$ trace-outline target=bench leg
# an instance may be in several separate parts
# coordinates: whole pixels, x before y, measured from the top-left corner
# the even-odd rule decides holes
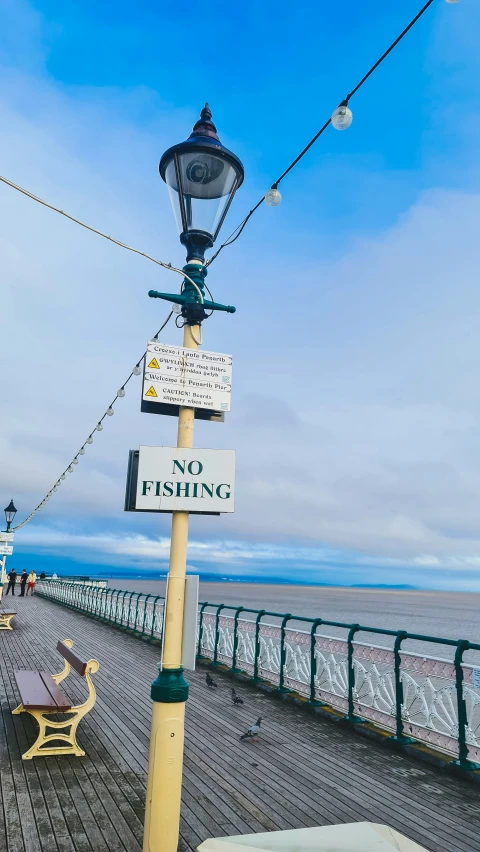
[[[18,714],[22,712],[27,712],[34,717],[40,727],[36,742],[22,756],[22,760],[29,760],[37,756],[50,756],[66,754],[77,756],[83,756],[86,754],[79,746],[76,739],[76,730],[81,717],[79,714],[74,718],[63,722],[54,722],[44,717],[51,714],[47,714],[43,711],[27,710],[21,705],[13,711],[13,714]],[[65,742],[65,746],[49,746],[48,743],[59,740]],[[48,728],[53,729],[55,733],[46,734]],[[71,728],[68,734],[65,728]]]
[[[12,619],[15,616],[11,615],[0,615],[0,630],[13,630],[13,628],[10,623]]]

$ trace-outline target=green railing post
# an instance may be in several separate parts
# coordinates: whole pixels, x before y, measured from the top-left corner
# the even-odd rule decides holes
[[[114,623],[117,624],[121,621],[121,608],[122,604],[120,604],[120,595],[122,594],[122,590],[119,590],[116,597],[115,604],[115,614]],[[123,597],[125,597],[126,592],[123,592]]]
[[[234,619],[234,632],[233,643],[232,660],[232,664],[231,671],[234,672],[240,671],[238,670],[236,665],[237,661],[238,643],[238,621],[240,613],[245,609],[241,606],[236,609]]]
[[[110,600],[110,604],[108,616],[108,620],[111,624],[114,619],[113,614],[114,616],[114,598],[116,591],[118,597],[118,593],[116,589],[112,589],[111,594]]]
[[[255,624],[255,644],[254,667],[254,681],[258,680],[258,664],[260,652],[260,621],[263,616],[266,612],[266,610],[259,610],[258,613]]]
[[[286,650],[285,639],[286,625],[289,620],[291,620],[292,616],[291,614],[286,614],[283,618],[281,625],[281,631],[280,660],[279,683],[279,691],[282,692],[289,691],[284,685],[284,672],[286,661]]]
[[[347,640],[348,656],[348,713],[346,717],[346,721],[353,722],[362,721],[354,714],[354,702],[355,674],[353,660],[353,655],[354,651],[353,640],[355,635],[360,629],[360,624],[355,624],[350,627]]]
[[[104,622],[106,619],[107,604],[109,599],[109,591],[108,587],[107,587],[103,589],[102,601],[101,610],[101,617]]]
[[[112,589],[111,591],[110,600],[109,610],[107,618],[107,620],[111,623],[113,619],[112,616],[113,612],[114,600],[114,595],[117,590],[116,589]]]
[[[96,587],[95,604],[95,614],[97,618],[99,615],[100,610],[99,601],[100,593],[104,590],[99,586]]]
[[[128,612],[126,622],[126,630],[130,629],[129,628],[131,609],[131,604],[133,595],[136,594],[133,590],[130,594]]]
[[[138,614],[140,597],[144,594],[140,592],[141,593],[137,593],[137,597],[135,610],[134,623],[133,631],[134,633],[138,632],[137,629]]]
[[[468,758],[468,748],[466,740],[466,729],[468,722],[466,704],[464,697],[463,687],[464,675],[462,662],[464,653],[470,646],[469,640],[459,640],[456,648],[454,660],[456,693],[457,703],[458,731],[458,746],[459,754],[455,764],[465,769],[478,768]]]
[[[147,613],[147,605],[149,598],[153,596],[151,594],[147,594],[145,597],[144,602],[144,613],[143,618],[141,635],[144,636],[145,634],[145,625]]]
[[[152,641],[154,637],[154,630],[156,615],[156,606],[157,602],[162,596],[156,596],[153,602],[152,615],[152,624],[150,636],[150,640]],[[161,632],[160,641],[163,634],[163,623],[164,613],[162,619],[162,628]]]
[[[213,658],[213,665],[218,665],[218,649],[220,633],[219,626],[220,611],[227,606],[224,604],[222,604],[217,606],[215,625],[214,653]]]
[[[401,678],[401,657],[400,650],[402,641],[407,638],[408,634],[406,630],[399,630],[396,636],[393,649],[394,655],[395,700],[396,732],[393,738],[398,742],[407,743],[412,741],[411,738],[405,736],[403,732],[403,703],[404,699],[403,688],[403,684]]]
[[[128,590],[126,590],[123,595],[121,605],[121,607],[120,626],[123,626],[123,622],[125,613],[125,599],[128,593]]]
[[[309,704],[322,704],[325,702],[320,702],[316,699],[315,688],[315,681],[317,666],[316,656],[315,652],[316,648],[316,631],[318,626],[322,624],[323,619],[319,618],[313,621],[310,633],[310,693]]]
[[[201,605],[199,622],[198,635],[197,656],[199,659],[203,659],[202,649],[203,627],[203,618],[204,610],[210,603],[206,602]]]
[[[81,589],[83,593],[82,602],[82,610],[88,613],[88,594],[87,587],[85,584],[81,584]]]

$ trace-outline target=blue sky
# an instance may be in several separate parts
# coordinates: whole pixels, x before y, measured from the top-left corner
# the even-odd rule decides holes
[[[453,5],[439,0],[353,100],[354,124],[345,134],[330,129],[282,185],[283,203],[273,211],[262,206],[238,242],[212,265],[208,281],[217,300],[237,305],[237,315],[212,319],[205,327],[205,348],[234,354],[233,408],[224,425],[199,424],[195,445],[237,449],[237,512],[231,517],[192,519],[189,567],[225,575],[285,576],[320,582],[411,583],[430,587],[480,589],[480,474],[478,369],[480,172],[478,160],[479,104],[474,82],[480,71],[477,44],[480,8],[470,0]],[[244,160],[246,179],[229,213],[225,233],[232,229],[418,9],[417,2],[247,3],[230,11],[221,3],[159,6],[153,3],[79,4],[0,0],[0,146],[3,175],[100,228],[176,265],[184,262],[167,193],[157,174],[159,156],[169,145],[187,136],[205,100],[210,103],[222,140]],[[163,308],[146,297],[147,290],[176,287],[167,273],[100,240],[4,187],[0,187],[0,259],[3,283],[1,353],[4,407],[0,431],[1,488],[6,502],[14,495],[21,519],[38,503],[95,424],[163,318]],[[168,519],[122,513],[127,451],[143,443],[173,444],[174,420],[139,414],[139,386],[129,392],[73,473],[41,514],[18,534],[14,560],[86,572],[89,565],[165,571],[168,554]],[[164,340],[180,344],[179,332],[169,328]]]

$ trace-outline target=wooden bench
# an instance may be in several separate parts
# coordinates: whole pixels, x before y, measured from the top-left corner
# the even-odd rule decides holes
[[[72,640],[67,639],[57,644],[57,651],[64,657],[64,668],[61,673],[52,676],[49,672],[27,671],[22,670],[14,672],[22,703],[12,713],[17,714],[28,712],[35,718],[39,726],[39,733],[33,746],[21,756],[23,760],[28,760],[36,756],[42,756],[69,754],[82,757],[85,753],[76,742],[76,730],[80,721],[95,705],[96,693],[90,676],[99,670],[99,662],[93,659],[85,663],[72,652]],[[85,679],[89,693],[87,700],[82,705],[74,706],[58,685],[70,674],[71,667]],[[55,714],[67,714],[72,718],[62,721],[54,721],[46,718]],[[66,745],[47,745],[53,741],[63,741]],[[51,729],[54,733],[47,733],[47,729]]]
[[[14,630],[10,623],[13,617],[17,615],[17,613],[13,611],[9,611],[0,609],[0,630]]]

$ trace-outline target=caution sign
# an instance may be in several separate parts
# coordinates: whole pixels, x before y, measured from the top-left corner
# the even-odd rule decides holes
[[[150,397],[156,397],[158,396],[153,386],[149,386],[151,387],[145,392],[145,396]]]
[[[148,363],[148,368],[155,369],[159,369],[159,365],[156,358],[153,358],[149,364]],[[155,396],[157,395],[155,394],[154,394]]]

